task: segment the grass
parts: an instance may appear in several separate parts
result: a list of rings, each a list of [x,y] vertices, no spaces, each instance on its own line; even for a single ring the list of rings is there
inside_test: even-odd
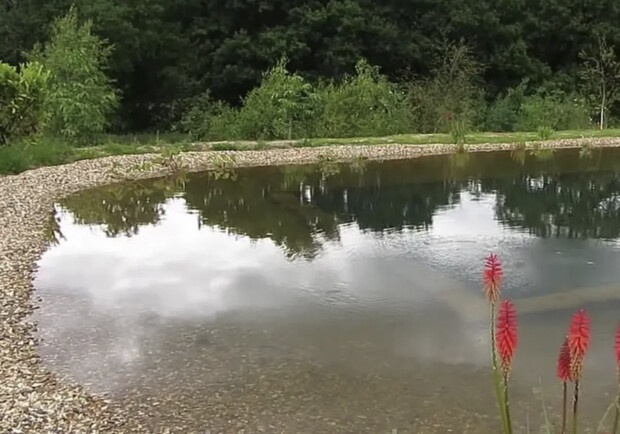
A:
[[[122,155],[146,153],[157,153],[167,148],[173,147],[182,151],[201,150],[229,150],[242,151],[249,150],[348,145],[368,145],[391,144],[416,145],[435,144],[450,144],[455,141],[451,134],[405,134],[382,137],[348,138],[320,138],[286,141],[228,141],[208,143],[191,143],[187,135],[174,133],[154,134],[108,135],[99,137],[92,146],[71,146],[59,139],[44,137],[25,139],[8,146],[0,147],[0,174],[15,174],[33,168],[113,155]],[[519,143],[541,141],[541,135],[537,132],[520,132],[502,133],[476,132],[465,135],[464,144],[505,143]],[[606,129],[604,130],[582,130],[554,131],[550,139],[620,137],[620,129]]]

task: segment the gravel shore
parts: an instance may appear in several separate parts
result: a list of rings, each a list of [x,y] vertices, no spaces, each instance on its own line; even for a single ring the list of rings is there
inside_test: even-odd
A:
[[[155,155],[111,156],[94,160],[85,160],[66,165],[36,169],[14,176],[0,176],[0,432],[21,433],[112,433],[147,432],[142,426],[144,417],[138,409],[127,408],[91,395],[81,386],[64,382],[45,370],[37,353],[37,344],[33,336],[35,325],[28,322],[33,306],[33,289],[31,284],[37,261],[48,245],[47,232],[53,204],[59,199],[77,191],[118,181],[114,174],[121,174],[123,179],[149,178],[165,174],[166,168],[159,165],[148,166],[143,170],[135,170],[135,166],[150,162]],[[315,162],[323,156],[329,156],[335,160],[344,161],[359,157],[377,160],[412,158],[425,155],[451,153],[456,151],[455,145],[400,145],[391,144],[371,146],[341,146],[279,149],[256,151],[189,152],[179,155],[180,163],[190,171],[208,170],[224,163],[238,167]],[[598,139],[571,139],[543,142],[537,145],[530,143],[527,147],[554,148],[580,147],[586,144],[596,147],[620,146],[620,138],[602,138]],[[467,145],[468,152],[517,149],[517,144]],[[212,419],[217,419],[218,415],[207,415]]]

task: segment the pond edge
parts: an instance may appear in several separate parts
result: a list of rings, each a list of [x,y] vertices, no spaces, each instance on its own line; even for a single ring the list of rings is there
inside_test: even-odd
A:
[[[0,426],[18,432],[99,432],[113,433],[150,432],[145,426],[150,408],[136,404],[135,408],[121,407],[103,398],[91,395],[82,386],[66,382],[45,369],[37,352],[37,343],[34,337],[36,325],[27,321],[34,308],[33,299],[36,295],[32,283],[38,260],[49,246],[47,231],[54,203],[72,193],[121,181],[151,178],[169,174],[172,169],[169,165],[152,162],[163,157],[158,154],[113,156],[30,170],[20,174],[0,177]],[[211,151],[189,152],[176,155],[174,164],[189,172],[216,169],[224,164],[227,168],[257,166],[314,163],[326,158],[336,161],[347,161],[358,158],[373,160],[407,159],[430,155],[450,154],[458,151],[457,145],[409,145],[388,144],[384,145],[353,145],[238,151]],[[526,143],[465,145],[466,152],[481,152],[532,149],[548,149],[620,147],[620,138],[585,138]]]

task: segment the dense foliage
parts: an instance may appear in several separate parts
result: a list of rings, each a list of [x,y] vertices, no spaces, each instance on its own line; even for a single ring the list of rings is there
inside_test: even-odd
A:
[[[615,51],[620,41],[620,3],[612,0],[503,0],[499,1],[479,0],[387,0],[380,2],[365,0],[238,0],[227,2],[211,0],[137,0],[130,2],[114,0],[22,0],[1,2],[0,8],[0,60],[15,65],[24,61],[34,45],[49,40],[54,19],[66,14],[73,2],[79,10],[81,18],[91,20],[94,33],[114,46],[110,61],[110,74],[124,97],[116,118],[117,126],[132,130],[169,127],[180,118],[190,100],[208,90],[212,98],[236,106],[260,83],[263,74],[284,55],[290,60],[289,69],[308,82],[315,84],[321,79],[338,79],[355,74],[355,66],[361,58],[376,66],[391,81],[400,83],[415,77],[426,81],[437,66],[436,59],[448,42],[464,39],[471,48],[472,57],[480,66],[480,85],[485,101],[491,104],[498,97],[504,98],[525,79],[529,80],[526,93],[542,92],[541,98],[550,95],[568,100],[587,83],[588,115],[601,104],[616,114],[615,100],[591,101],[595,72],[580,73],[586,56],[592,69],[608,59],[609,50]],[[498,108],[511,115],[510,104],[503,100]],[[604,67],[610,81],[616,81],[613,68]],[[288,135],[287,125],[278,125],[284,137]],[[290,125],[291,112],[284,115]]]
[[[53,25],[50,40],[42,46],[36,46],[32,57],[40,61],[50,73],[49,87],[45,107],[45,129],[48,134],[60,136],[70,141],[91,139],[96,134],[104,131],[117,104],[116,91],[104,71],[111,50],[99,38],[91,33],[91,23],[80,24],[75,9],[72,8],[67,15],[57,20]]]
[[[36,133],[41,125],[42,113],[47,91],[47,84],[50,74],[41,64],[35,62],[21,65],[19,68],[0,62],[0,145],[4,145],[11,139],[24,135]]]

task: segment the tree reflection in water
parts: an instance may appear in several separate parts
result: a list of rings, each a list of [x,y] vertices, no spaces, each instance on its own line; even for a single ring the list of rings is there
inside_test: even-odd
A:
[[[232,233],[256,239],[268,238],[283,248],[290,257],[312,258],[319,252],[323,243],[339,239],[339,224],[356,223],[361,230],[378,232],[408,228],[427,229],[433,224],[433,217],[440,209],[458,204],[464,191],[476,196],[484,194],[496,195],[496,218],[507,226],[523,229],[534,235],[543,237],[596,238],[613,239],[620,235],[620,149],[591,149],[586,152],[576,149],[553,152],[504,152],[439,156],[383,162],[370,162],[360,159],[348,164],[337,164],[328,159],[316,165],[249,168],[237,170],[234,177],[214,177],[207,173],[191,174],[182,186],[169,179],[115,185],[79,193],[64,200],[61,205],[73,214],[79,224],[101,225],[109,237],[136,235],[141,226],[157,224],[165,213],[165,201],[174,195],[184,198],[188,210],[197,213],[200,225],[215,226]]]

